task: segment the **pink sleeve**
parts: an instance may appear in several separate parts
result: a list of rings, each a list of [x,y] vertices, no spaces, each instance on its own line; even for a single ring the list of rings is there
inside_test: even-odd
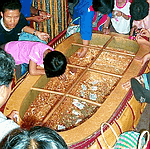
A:
[[[38,66],[39,65],[43,64],[43,54],[45,50],[50,49],[52,51],[54,51],[54,49],[47,45],[41,43],[37,43],[39,44],[34,45],[31,50],[30,53],[29,57],[30,59],[31,60],[35,62],[35,64],[36,62]]]

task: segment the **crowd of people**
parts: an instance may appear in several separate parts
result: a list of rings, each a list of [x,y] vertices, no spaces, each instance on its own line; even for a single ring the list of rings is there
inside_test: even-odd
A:
[[[47,39],[49,38],[49,34],[36,30],[29,25],[30,21],[34,21],[39,23],[54,16],[45,11],[39,10],[32,6],[32,0],[6,0],[0,4],[0,13],[1,17],[0,24],[0,108],[4,105],[9,97],[11,90],[12,81],[14,76],[14,69],[16,69],[16,65],[25,64],[29,65],[29,73],[32,75],[42,75],[46,74],[47,77],[61,76],[65,72],[67,61],[66,57],[60,52],[55,50],[46,44]],[[87,46],[89,45],[92,35],[93,30],[100,31],[105,34],[110,34],[112,31],[121,34],[129,35],[129,38],[135,40],[140,44],[145,44],[150,46],[150,42],[142,36],[150,37],[150,15],[149,6],[150,0],[134,0],[133,2],[128,0],[67,0],[70,7],[70,14],[72,19],[79,17],[81,18],[73,23],[80,24],[80,33],[84,45],[82,51],[78,56],[81,58],[85,56],[88,50]],[[13,111],[7,117],[0,111],[0,139],[2,148],[8,149],[35,148],[35,149],[42,148],[48,149],[51,148],[68,148],[62,137],[55,131],[48,128],[39,126],[35,127],[30,130],[22,130],[16,122],[15,115],[18,115],[18,111]],[[132,80],[123,84],[124,88],[132,87],[136,99],[140,102],[145,102],[150,103],[149,79],[150,73],[149,73],[130,79]],[[143,66],[150,58],[150,54],[148,53],[143,57],[136,60],[140,60]],[[23,41],[24,34],[28,34],[31,36],[36,37],[34,41],[31,41],[30,38]],[[143,92],[139,93],[139,90],[146,90],[148,93]]]

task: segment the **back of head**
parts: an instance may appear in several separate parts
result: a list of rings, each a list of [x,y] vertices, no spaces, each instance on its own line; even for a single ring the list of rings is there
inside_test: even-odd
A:
[[[133,20],[137,20],[138,21],[143,19],[148,15],[149,11],[149,4],[146,0],[140,1],[142,0],[134,0],[131,4],[130,9],[130,13]]]
[[[5,50],[0,49],[0,86],[4,85],[8,87],[11,82],[12,82],[13,76],[14,74],[15,62],[12,56],[4,51]]]
[[[50,52],[45,56],[44,61],[44,66],[45,72],[48,78],[49,77],[54,77],[62,75],[65,71],[67,63],[66,57],[60,52],[58,51],[53,51],[51,52]]]
[[[32,128],[29,131],[25,130],[20,130],[18,129],[14,131],[9,135],[8,134],[7,139],[4,143],[3,149],[68,149],[68,148],[65,142],[61,136],[55,131],[51,129],[46,127],[36,126]]]
[[[114,0],[93,0],[93,9],[96,11],[98,11],[102,13],[103,14],[107,14],[111,13],[114,7]]]
[[[5,0],[1,3],[1,7],[0,10],[1,8],[0,12],[1,11],[4,13],[7,9],[10,10],[14,10],[18,9],[20,12],[22,7],[20,1],[21,0]]]

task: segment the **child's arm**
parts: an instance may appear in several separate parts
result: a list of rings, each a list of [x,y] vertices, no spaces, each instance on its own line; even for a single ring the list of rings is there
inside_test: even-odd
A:
[[[42,40],[46,40],[45,41],[50,37],[48,33],[47,35],[47,33],[38,31],[28,26],[25,26],[23,29],[23,31],[37,36],[38,37]]]
[[[120,11],[117,11],[116,16],[121,17],[121,16],[127,20],[128,20],[132,17],[130,15],[126,15],[126,14]]]
[[[106,34],[110,34],[109,24],[110,22],[110,17],[107,17],[107,20],[105,24],[104,23],[103,33]]]
[[[140,61],[142,66],[150,59],[150,53],[149,53],[145,55],[141,58],[139,57],[135,57],[135,60]]]
[[[138,44],[144,44],[150,46],[150,42],[146,40],[142,37],[139,35],[136,36],[136,42],[137,40]]]
[[[44,20],[42,16],[33,16],[31,17],[26,17],[26,20],[29,21],[33,21],[39,23],[43,22]]]
[[[150,32],[146,29],[141,29],[140,33],[141,33],[142,36],[150,37]]]
[[[29,62],[29,74],[32,75],[44,75],[45,73],[45,72],[44,68],[40,67],[38,68],[36,63],[31,60]]]
[[[121,12],[121,16],[127,20],[128,20],[132,17],[129,15],[124,14],[126,13]]]
[[[77,68],[69,67],[69,68],[72,73],[76,73],[77,72]],[[67,62],[67,64],[71,64],[68,58],[66,56]]]
[[[137,28],[138,27],[134,25],[131,29],[130,34],[130,36],[135,36],[134,33],[134,32]]]
[[[142,60],[142,67],[150,58],[150,53],[146,54],[141,60]]]

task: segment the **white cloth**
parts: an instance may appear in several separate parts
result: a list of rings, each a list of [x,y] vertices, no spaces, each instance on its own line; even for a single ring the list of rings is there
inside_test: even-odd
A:
[[[6,135],[12,131],[13,130],[20,127],[19,126],[19,125],[14,122],[13,120],[7,119],[7,118],[1,111],[0,113],[0,141],[1,143],[2,139],[4,139]]]
[[[119,17],[115,16],[117,17],[111,19],[112,25],[117,32],[123,34],[128,34],[130,30],[130,20],[131,19],[127,20],[121,16]],[[114,9],[112,10],[115,10],[123,12],[125,14],[130,16],[130,12],[129,10],[131,3],[130,4],[129,0],[126,0],[126,2],[124,6],[122,7],[118,7],[117,4],[116,0],[115,0],[114,5]]]
[[[0,21],[1,23],[1,24],[6,31],[8,31],[8,32],[12,30],[13,29],[7,29],[4,24],[3,18],[2,17]]]

